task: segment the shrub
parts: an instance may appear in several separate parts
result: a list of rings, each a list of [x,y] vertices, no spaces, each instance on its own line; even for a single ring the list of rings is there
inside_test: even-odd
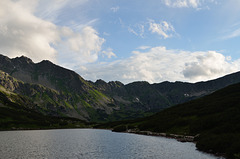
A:
[[[127,130],[126,126],[124,125],[121,125],[114,127],[112,131],[117,132],[123,132]]]

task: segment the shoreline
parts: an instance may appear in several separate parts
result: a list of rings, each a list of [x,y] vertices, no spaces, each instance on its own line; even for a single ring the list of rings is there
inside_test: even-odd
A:
[[[160,133],[148,131],[141,131],[137,130],[129,129],[126,131],[114,131],[113,129],[103,128],[85,127],[80,128],[74,127],[72,128],[37,128],[30,128],[16,129],[0,130],[1,131],[23,131],[40,130],[53,130],[70,129],[89,129],[104,130],[108,130],[117,133],[125,133],[134,134],[150,136],[163,137],[171,139],[174,139],[178,141],[179,142],[191,142],[196,144],[197,143],[196,138],[200,135],[198,134],[194,136],[190,136],[174,134]],[[223,159],[226,159],[225,154],[217,154],[205,151],[202,151],[198,149],[195,149],[201,152],[207,153],[213,155],[217,157],[223,157]]]
[[[111,129],[107,129],[110,130],[113,132],[120,133],[129,133],[141,135],[152,136],[163,137],[171,139],[174,139],[178,141],[179,142],[191,142],[195,144],[197,143],[196,138],[199,137],[200,134],[194,135],[196,136],[190,136],[174,134],[160,133],[148,131],[141,131],[129,129],[126,131],[120,132],[114,131]],[[217,157],[221,157],[222,159],[226,159],[226,154],[211,153],[210,151],[203,151],[196,148],[196,150],[201,152],[216,156]]]
[[[199,135],[200,134],[198,134],[194,136],[190,136],[182,135],[174,134],[160,133],[148,131],[138,131],[129,129],[129,130],[126,131],[126,133],[131,133],[143,135],[152,136],[159,136],[168,138],[175,139],[180,142],[192,142],[196,143],[195,140]]]

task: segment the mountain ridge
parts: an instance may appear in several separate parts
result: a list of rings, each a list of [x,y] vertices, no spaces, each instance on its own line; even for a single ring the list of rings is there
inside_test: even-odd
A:
[[[229,158],[240,158],[240,119],[240,104],[239,100],[240,92],[240,82],[226,87],[206,96],[181,104],[176,105],[159,112],[151,116],[146,117],[133,120],[114,122],[96,126],[99,128],[104,128],[113,129],[114,131],[139,133],[146,134],[164,134],[164,136],[171,136],[175,138],[181,136],[185,139],[190,136],[196,143],[197,148],[200,150],[212,153],[225,155]]]
[[[239,158],[240,154],[239,149],[240,133],[239,135],[240,126],[238,122],[240,119],[239,112],[240,72],[236,72],[213,80],[193,83],[183,82],[165,82],[150,84],[144,81],[133,82],[125,85],[118,81],[114,81],[106,82],[102,80],[98,80],[95,82],[87,81],[75,72],[56,65],[49,61],[45,60],[35,64],[31,59],[23,56],[11,59],[0,54],[0,121],[1,125],[0,129],[31,128],[40,128],[83,127],[90,126],[83,121],[102,123],[110,121],[125,120],[108,124],[111,128],[136,129],[142,131],[147,131],[172,133],[184,135],[193,135],[197,136],[197,147],[201,150],[216,153],[224,153],[230,158]],[[146,117],[138,119],[140,117]]]
[[[133,82],[125,85],[122,83],[117,81],[118,84],[113,84],[117,82],[111,82],[105,83],[107,82],[101,80],[97,80],[94,84],[98,87],[100,87],[100,90],[112,97],[114,99],[114,96],[118,95],[117,98],[121,97],[121,100],[127,99],[136,104],[138,103],[138,106],[145,107],[158,111],[171,106],[182,103],[210,94],[219,89],[226,87],[226,86],[240,82],[240,72],[236,72],[213,80],[202,82],[191,83],[185,82],[169,82],[167,81],[159,83],[149,84],[148,82],[144,81]]]
[[[165,82],[150,84],[148,82],[144,81],[133,82],[125,85],[118,81],[114,81],[106,82],[102,80],[98,80],[95,82],[84,80],[80,75],[73,71],[54,64],[48,60],[44,60],[38,63],[35,63],[30,59],[24,56],[18,57],[11,59],[6,56],[0,55],[0,69],[16,80],[20,81],[29,86],[28,89],[14,90],[15,92],[26,96],[36,103],[41,108],[50,108],[55,109],[55,114],[60,116],[65,114],[64,110],[72,109],[72,113],[67,113],[72,117],[76,117],[80,119],[84,119],[90,121],[99,122],[113,121],[127,119],[132,119],[152,114],[177,104],[183,103],[209,94],[217,90],[232,84],[240,82],[240,71],[211,81],[193,83],[181,82]],[[43,93],[41,88],[36,90],[36,85],[30,85],[34,84],[43,86],[48,93]],[[38,96],[31,94],[29,90],[34,90]],[[51,90],[56,93],[49,93]],[[5,80],[5,82],[11,82],[11,80],[9,81]],[[76,114],[73,116],[70,114]],[[45,113],[50,113],[46,111]]]
[[[2,70],[1,77],[2,85],[9,83],[11,84],[14,81],[19,83],[23,82],[22,87],[14,90],[9,90],[18,93],[32,99],[40,108],[45,108],[51,111],[55,108],[55,115],[59,116],[64,115],[70,115],[70,117],[75,117],[81,119],[90,120],[97,116],[96,121],[99,116],[98,113],[99,112],[106,115],[110,113],[115,109],[115,104],[110,107],[107,105],[112,103],[111,99],[104,95],[100,92],[94,88],[94,86],[89,83],[76,73],[75,72],[56,65],[47,60],[34,64],[32,60],[24,56],[11,59],[5,56],[0,56],[0,70]],[[69,110],[71,108],[71,113],[61,112],[66,109]],[[45,92],[40,89],[35,90],[35,87],[44,88]],[[38,96],[34,94],[28,93],[34,90]],[[10,77],[10,76],[14,78],[4,80],[5,77]],[[9,75],[7,76],[2,72],[5,72]],[[30,86],[26,90],[26,86]],[[52,113],[50,114],[46,112],[48,115],[52,115]],[[44,87],[42,87],[35,85],[40,85]],[[31,86],[29,85],[34,84]]]

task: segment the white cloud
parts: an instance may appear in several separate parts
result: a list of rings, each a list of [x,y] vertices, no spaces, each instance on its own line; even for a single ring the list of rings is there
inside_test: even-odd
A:
[[[178,8],[190,8],[201,9],[199,8],[203,6],[203,4],[209,3],[213,3],[217,4],[217,1],[215,0],[162,0],[165,5],[169,7]],[[207,4],[206,7],[207,8],[208,8]]]
[[[142,23],[144,22],[128,26],[128,31],[133,34],[142,38],[146,37],[145,36],[145,28],[148,28],[148,32],[149,30],[152,34],[153,33],[160,35],[160,37],[166,39],[171,37],[175,35],[177,35],[173,26],[168,22],[164,21],[160,21],[160,23],[156,23],[154,20],[150,19],[147,20],[149,21]]]
[[[156,24],[154,20],[150,20],[149,23],[149,29],[152,33],[156,33],[165,39],[168,38],[172,37],[175,32],[175,30],[173,26],[169,23],[165,21],[160,22],[159,25],[157,22]]]
[[[98,32],[90,26],[86,26],[80,31],[82,32],[75,32],[69,28],[67,27],[62,28],[61,32],[64,37],[63,39],[59,45],[57,50],[58,52],[58,62],[60,63],[64,66],[72,69],[76,67],[76,65],[90,63],[94,62],[98,60],[99,54],[101,54],[102,49],[102,45],[105,41],[105,39],[98,36]]]
[[[113,7],[109,9],[114,12],[114,13],[119,11],[120,7],[119,6],[115,6],[117,7]]]
[[[151,48],[150,46],[141,46],[136,49],[145,50]]]
[[[240,35],[240,28],[239,28],[235,30],[228,33],[228,34],[221,38],[221,39],[226,40],[227,39],[231,39],[237,37],[239,37]]]
[[[43,58],[55,61],[56,51],[53,45],[57,43],[60,39],[58,31],[57,26],[50,22],[41,19],[33,15],[33,12],[36,4],[30,0],[16,1],[4,0],[0,0],[0,8],[1,12],[0,17],[0,49],[1,53],[5,54],[11,57],[19,56],[23,54],[31,58],[36,61],[42,60]],[[27,3],[29,5],[23,5]]]
[[[179,8],[189,7],[196,8],[200,5],[200,0],[163,0],[163,1],[165,4],[166,5],[170,7]]]
[[[8,0],[0,0],[0,53],[13,57],[24,55],[32,59],[33,61],[38,62],[44,59],[50,60],[54,62],[61,62],[69,66],[72,62],[77,63],[95,62],[102,50],[102,45],[106,39],[99,37],[98,32],[92,27],[88,25],[83,25],[76,30],[68,27],[59,26],[48,20],[39,18],[34,13],[41,8],[40,4],[45,4],[42,6],[47,6],[47,3],[51,4],[56,1],[56,5],[50,5],[54,8],[47,7],[47,12],[45,17],[52,17],[52,15],[48,15],[48,12],[53,11],[51,14],[58,14],[59,10],[65,6],[69,6],[71,4],[79,4],[84,2],[87,0],[83,0],[76,2],[68,0],[67,1],[61,0],[46,1],[46,0],[41,1],[23,0],[14,1]]]
[[[131,33],[137,35],[135,36],[139,36],[143,38],[145,30],[145,26],[142,24],[136,24],[132,26],[130,26],[128,27],[128,31]]]
[[[147,81],[151,83],[156,83],[168,80],[169,81],[186,81],[193,82],[212,79],[234,72],[238,71],[240,68],[240,60],[233,61],[229,61],[229,57],[226,57],[221,54],[214,51],[197,52],[193,52],[178,50],[169,50],[164,47],[155,47],[146,52],[134,51],[131,57],[127,59],[119,60],[113,62],[107,63],[96,64],[86,65],[89,70],[78,70],[83,77],[94,81],[99,78],[103,79],[107,81],[115,80],[119,80],[125,83],[136,81]]]
[[[72,33],[67,41],[68,44],[71,50],[84,56],[85,57],[95,56],[96,54],[96,57],[101,50],[101,47],[105,40],[104,39],[99,37],[97,32],[96,31],[96,30],[89,26],[88,26],[84,28],[83,28],[81,32],[79,33],[72,32]],[[96,60],[91,60],[91,57],[88,61],[88,62],[92,62]]]
[[[37,0],[38,4],[38,6],[35,10],[36,15],[41,18],[46,20],[53,21],[51,22],[56,21],[57,18],[58,20],[58,16],[60,13],[65,8],[71,8],[82,5],[83,4],[87,2],[88,0],[54,0]],[[26,5],[27,6],[30,4]],[[24,0],[20,0],[22,1]]]
[[[138,33],[130,27],[128,27],[128,31],[133,34],[137,36],[138,36]]]
[[[113,49],[109,48],[106,50],[102,51],[103,55],[107,56],[108,58],[117,57],[115,53],[113,53]]]
[[[196,57],[193,62],[189,62],[185,63],[185,68],[183,71],[184,76],[195,81],[198,81],[203,79],[207,79],[208,77],[215,78],[223,75],[229,73],[237,71],[240,69],[240,64],[238,61],[232,62],[230,61],[230,57],[228,56],[226,57],[221,54],[214,51],[210,51],[205,53],[197,56]]]

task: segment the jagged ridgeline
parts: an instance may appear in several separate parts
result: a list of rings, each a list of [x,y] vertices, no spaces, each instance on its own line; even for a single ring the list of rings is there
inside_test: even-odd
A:
[[[133,119],[139,117],[143,117],[154,113],[174,105],[188,101],[211,93],[228,85],[240,82],[240,73],[233,74],[214,80],[206,82],[193,83],[173,82],[175,83],[166,82],[155,84],[150,84],[147,82],[135,82],[125,85],[117,81],[107,83],[102,80],[97,80],[94,84],[94,82],[84,80],[82,77],[73,71],[63,68],[45,60],[39,63],[35,63],[30,59],[24,56],[11,59],[0,54],[0,87],[5,89],[6,91],[20,95],[24,100],[29,102],[26,106],[42,114],[59,117],[72,117],[88,121],[101,122],[129,119]]]
[[[39,112],[47,115],[56,116],[66,116],[73,117],[81,119],[94,121],[95,120],[101,120],[104,116],[104,115],[112,113],[113,109],[117,109],[117,106],[114,105],[111,99],[103,94],[96,90],[92,84],[86,81],[76,73],[58,66],[48,61],[43,61],[36,64],[26,57],[22,57],[13,59],[6,57],[1,56],[0,62],[1,76],[0,80],[1,86],[10,91],[21,95],[34,103],[33,108]]]

